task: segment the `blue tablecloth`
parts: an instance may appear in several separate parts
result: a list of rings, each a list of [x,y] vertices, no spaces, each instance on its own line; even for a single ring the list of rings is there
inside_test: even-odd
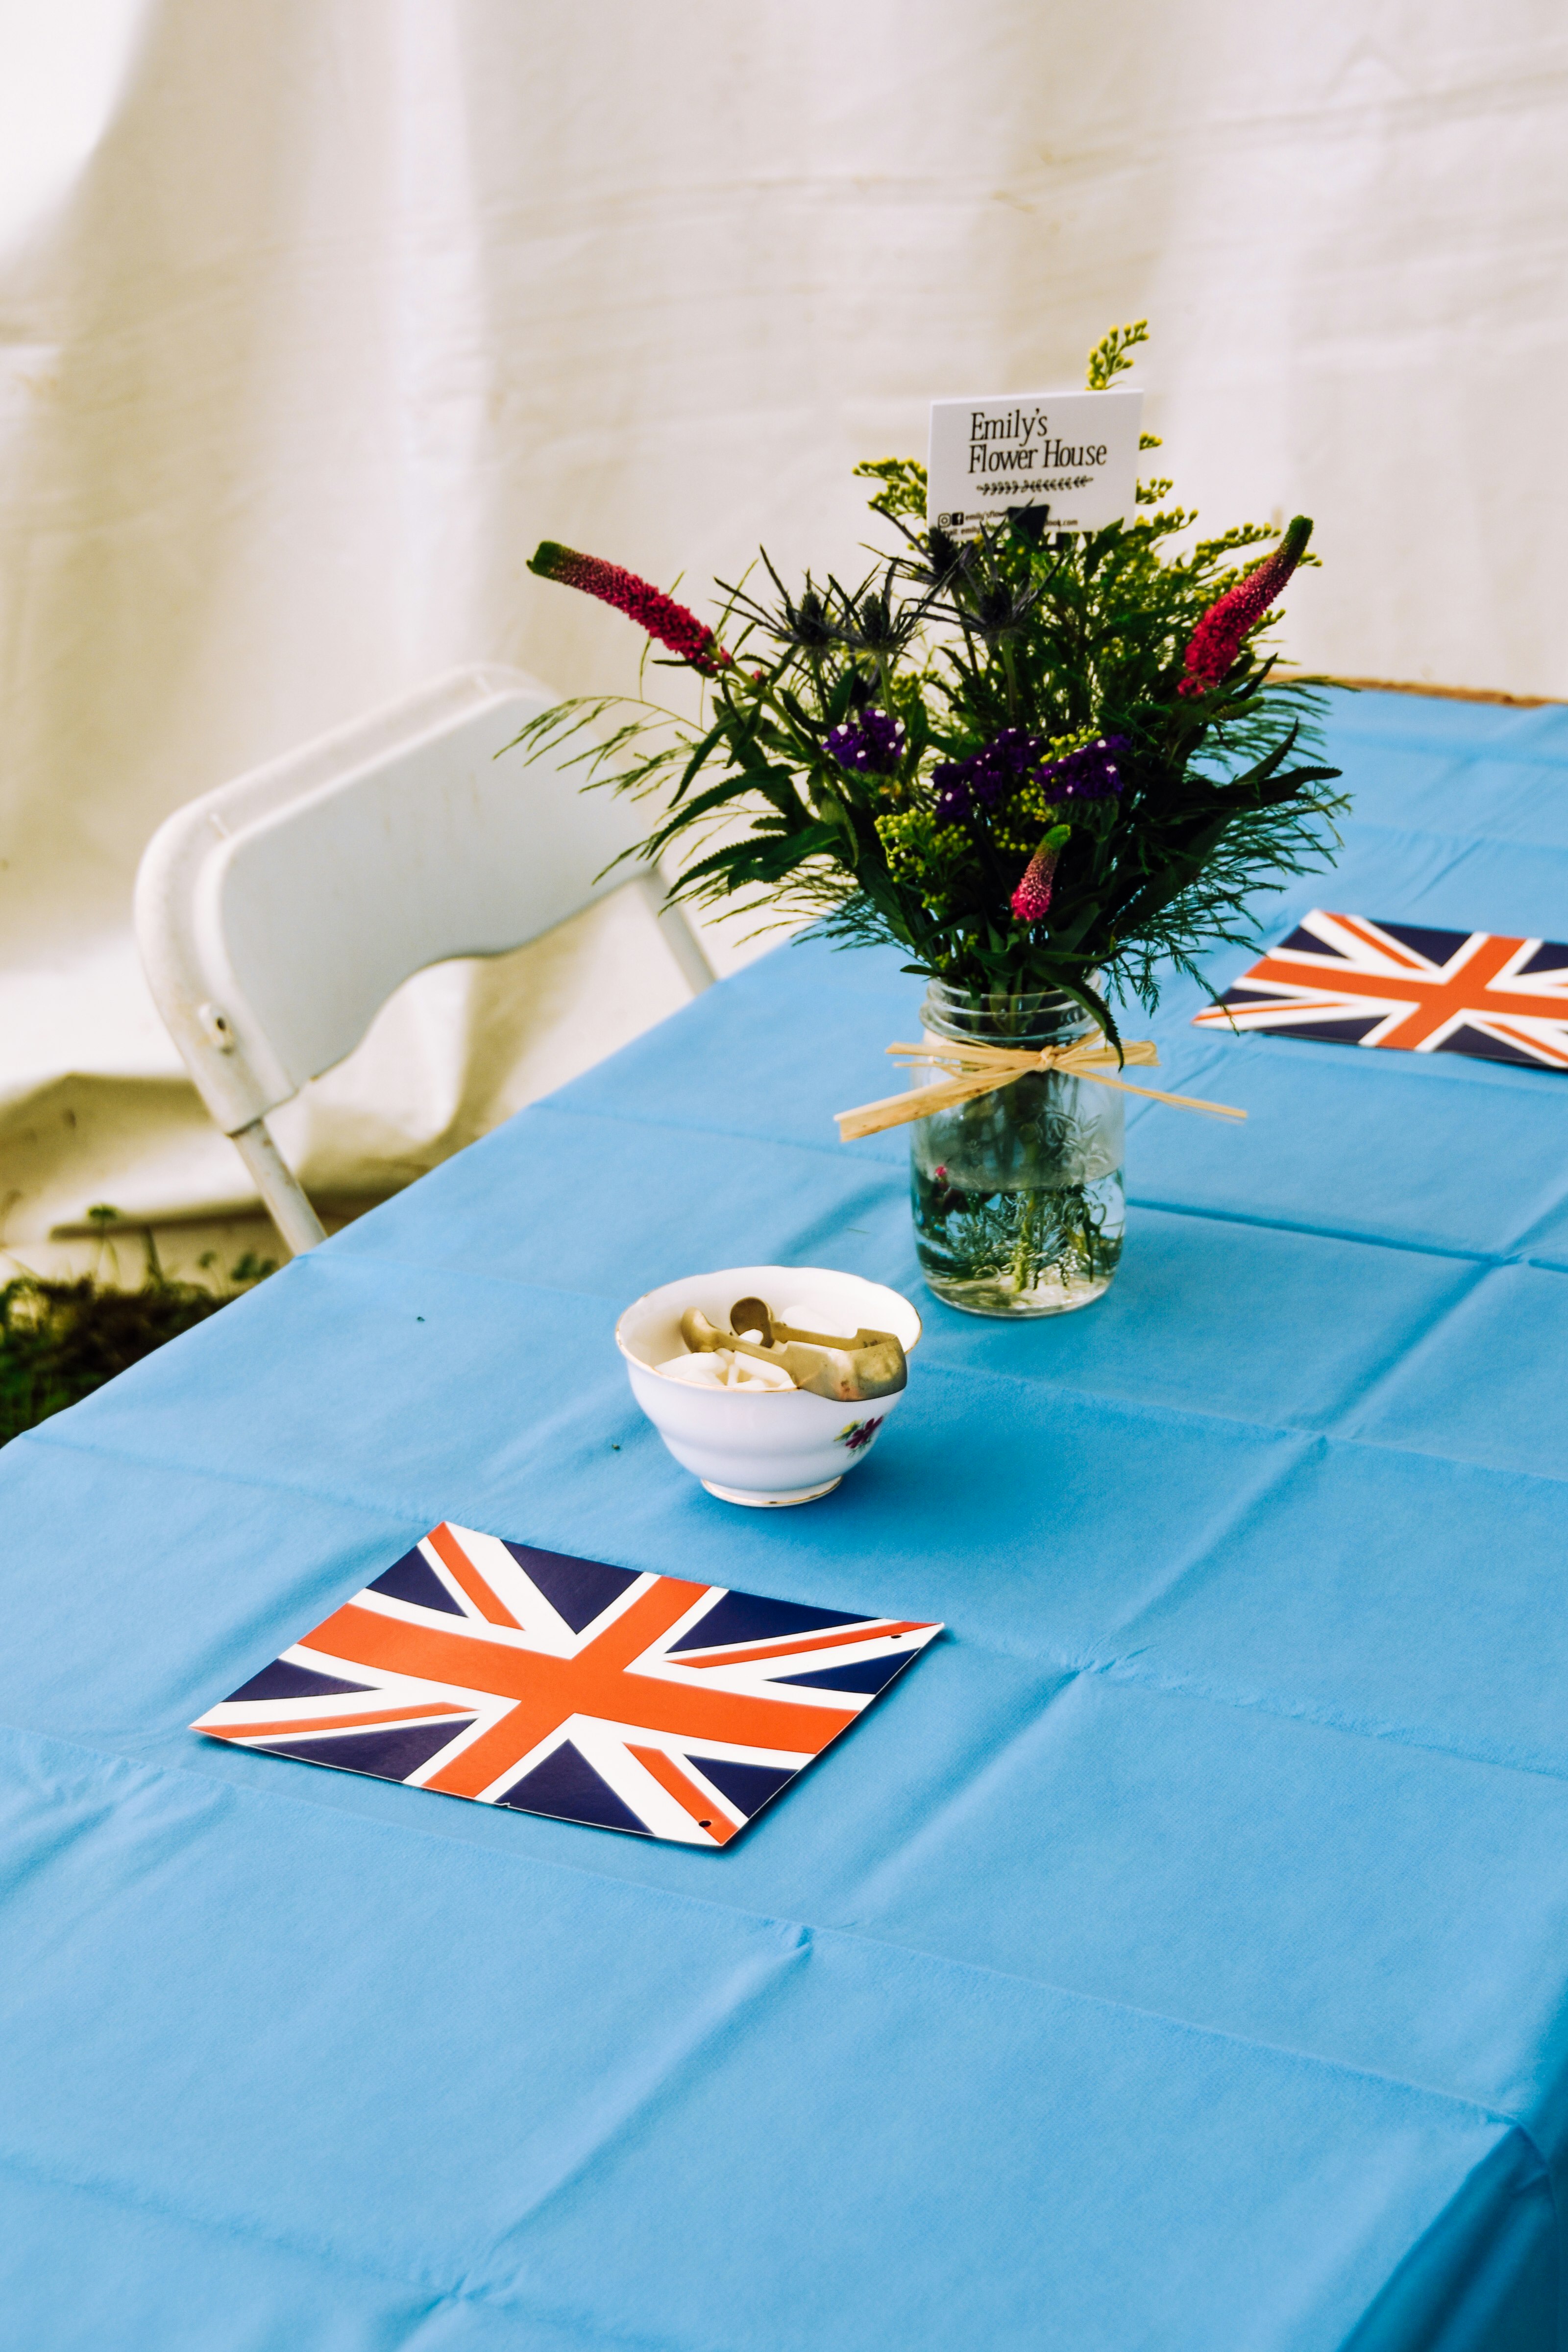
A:
[[[626,1300],[691,1268],[774,1260],[843,1265],[917,1292],[900,1134],[840,1148],[828,1114],[886,1089],[885,1042],[908,1034],[919,992],[892,958],[784,948],[4,1455],[0,2342],[33,2352],[1317,2352],[1548,2347],[1559,2329],[1559,2192],[1568,2101],[1568,1080],[1501,1066],[1193,1032],[1196,989],[1175,985],[1155,1022],[1172,1086],[1248,1107],[1245,1129],[1150,1106],[1130,1121],[1131,1245],[1112,1292],[1088,1314],[1008,1328],[929,1307],[910,1396],[875,1454],[826,1503],[764,1516],[707,1498],[635,1412],[609,1332]],[[952,1631],[796,1789],[723,1853],[657,1845],[219,1748],[184,1727],[443,1516],[553,1549],[859,1611],[947,1621]],[[1568,712],[1341,697],[1331,735],[1358,801],[1341,868],[1268,902],[1272,937],[1311,903],[1439,925],[1568,937]]]

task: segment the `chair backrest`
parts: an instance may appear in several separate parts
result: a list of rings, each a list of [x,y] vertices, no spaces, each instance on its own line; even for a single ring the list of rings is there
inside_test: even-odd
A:
[[[524,944],[641,871],[631,864],[595,879],[638,835],[637,812],[606,791],[581,793],[581,771],[501,749],[556,698],[522,672],[480,665],[452,673],[394,705],[200,797],[169,817],[147,847],[137,879],[135,929],[155,1002],[214,1118],[230,1134],[259,1118],[353,1050],[393,990],[426,965],[458,955],[499,953]]]

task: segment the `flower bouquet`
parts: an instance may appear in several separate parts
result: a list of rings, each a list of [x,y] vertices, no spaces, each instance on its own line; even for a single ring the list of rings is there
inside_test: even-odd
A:
[[[1279,678],[1262,642],[1280,593],[1306,555],[1310,522],[1195,537],[1166,479],[1139,483],[1137,517],[1090,533],[1051,534],[1041,509],[1020,507],[963,544],[926,521],[924,468],[910,459],[879,459],[855,469],[874,485],[869,507],[900,540],[855,586],[808,576],[793,594],[768,562],[723,594],[718,629],[621,567],[545,542],[530,568],[614,604],[703,685],[695,717],[639,698],[601,698],[557,705],[524,731],[532,751],[581,761],[584,779],[658,803],[637,856],[681,862],[675,898],[764,908],[844,943],[893,943],[928,984],[917,1094],[870,1110],[853,1133],[912,1117],[916,1241],[928,1283],[949,1302],[985,1313],[1055,1313],[1098,1297],[1115,1272],[1122,1224],[1120,1066],[1153,1051],[1122,1045],[1113,1004],[1155,1005],[1163,971],[1190,971],[1217,944],[1252,944],[1249,896],[1331,856],[1337,772],[1315,761],[1317,701],[1309,684]],[[1106,391],[1147,335],[1141,322],[1111,332],[1089,355],[1088,388]],[[1244,569],[1243,551],[1279,536],[1274,551]]]

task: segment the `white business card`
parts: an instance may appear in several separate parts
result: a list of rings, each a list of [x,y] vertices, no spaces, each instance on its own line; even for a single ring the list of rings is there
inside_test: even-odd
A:
[[[931,403],[927,519],[955,539],[973,538],[982,525],[999,524],[1011,508],[1046,509],[1046,526],[1052,530],[1093,531],[1134,512],[1142,392],[1118,389],[1102,392],[1016,394]]]

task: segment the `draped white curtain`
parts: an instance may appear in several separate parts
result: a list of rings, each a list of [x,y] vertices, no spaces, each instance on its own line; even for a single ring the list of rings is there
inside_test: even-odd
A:
[[[639,648],[628,625],[524,571],[542,535],[610,555],[701,602],[764,541],[781,568],[854,564],[863,520],[855,458],[922,448],[931,394],[1072,384],[1104,327],[1147,313],[1155,339],[1141,371],[1165,468],[1208,523],[1313,512],[1325,566],[1291,592],[1289,653],[1339,673],[1568,695],[1558,427],[1568,306],[1568,22],[1555,0],[1103,0],[1092,10],[1025,0],[0,0],[0,1239],[24,1250],[105,1195],[141,1215],[239,1202],[247,1187],[229,1147],[209,1132],[142,990],[129,941],[129,887],[145,838],[180,801],[464,659],[512,660],[570,691],[630,686]],[[617,900],[517,960],[428,974],[284,1124],[310,1181],[342,1192],[395,1181],[681,1001],[685,989],[639,909]]]

